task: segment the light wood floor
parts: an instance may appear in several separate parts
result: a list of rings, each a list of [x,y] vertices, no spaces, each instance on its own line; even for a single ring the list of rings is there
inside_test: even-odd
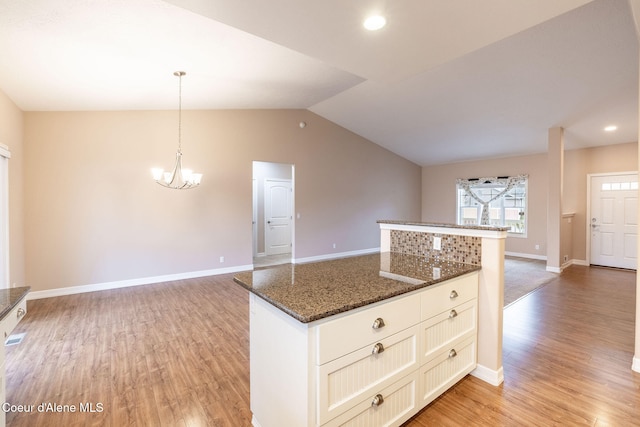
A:
[[[222,276],[30,301],[27,315],[15,331],[28,333],[21,344],[7,348],[7,401],[13,404],[35,405],[34,413],[7,413],[8,426],[250,426],[249,391],[248,292],[231,281],[232,275]],[[634,341],[635,272],[572,266],[558,278],[505,309],[504,346],[504,384],[496,388],[469,375],[405,425],[409,426],[625,426],[640,425],[640,374],[631,371]],[[103,412],[37,413],[37,405],[42,402],[78,406],[82,403],[102,404]]]

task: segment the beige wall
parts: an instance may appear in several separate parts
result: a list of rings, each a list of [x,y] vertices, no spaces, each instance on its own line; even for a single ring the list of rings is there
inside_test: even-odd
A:
[[[494,159],[426,167],[422,170],[422,221],[430,221],[452,223],[456,223],[456,179],[492,176],[507,176],[523,174],[529,174],[528,192],[528,230],[527,237],[507,237],[505,251],[513,253],[521,253],[541,257],[546,256],[546,228],[547,162],[546,154],[515,157],[505,159]],[[535,245],[539,245],[539,249],[535,250]]]
[[[0,90],[0,144],[6,145],[12,154],[9,163],[9,206],[10,272],[10,285],[25,286],[24,236],[23,211],[23,166],[24,162],[23,147],[23,114],[13,102]]]
[[[24,114],[26,280],[34,291],[247,265],[252,263],[252,164],[254,160],[295,164],[296,210],[301,216],[295,226],[296,259],[373,248],[380,245],[377,219],[390,218],[420,219],[420,167],[306,110],[223,110],[219,111],[183,111],[183,165],[205,174],[201,188],[187,191],[168,190],[153,183],[149,168],[156,166],[168,168],[173,164],[177,141],[177,112],[151,111],[127,112],[29,112]],[[305,129],[298,127],[300,121],[308,122]],[[218,262],[223,255],[226,263]]]
[[[537,257],[546,256],[547,158],[546,154],[477,161],[429,167],[424,167],[422,173],[422,217],[423,221],[455,222],[456,218],[455,182],[456,178],[529,174],[529,230],[527,238],[508,237],[506,241],[506,251]],[[564,157],[564,184],[562,205],[564,213],[573,213],[571,234],[572,240],[569,245],[563,244],[563,248],[571,247],[570,260],[586,261],[587,174],[636,171],[638,158],[637,143],[631,143],[565,151]],[[540,250],[535,249],[536,244],[540,244]]]

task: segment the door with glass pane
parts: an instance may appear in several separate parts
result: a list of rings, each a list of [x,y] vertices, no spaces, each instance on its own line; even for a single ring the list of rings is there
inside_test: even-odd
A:
[[[636,269],[637,263],[637,220],[638,176],[636,172],[631,174],[607,175],[594,175],[590,177],[590,216],[588,225],[590,234],[590,264],[621,268]]]

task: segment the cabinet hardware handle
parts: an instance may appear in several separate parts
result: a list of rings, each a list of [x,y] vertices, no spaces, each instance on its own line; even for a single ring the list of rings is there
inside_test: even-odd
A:
[[[17,311],[17,317],[18,319],[24,316],[26,313],[24,309],[20,307]]]
[[[457,317],[458,315],[457,311],[454,309],[450,311],[449,317],[450,319],[453,318]]]
[[[382,395],[381,394],[377,394],[373,399],[371,403],[371,406],[376,406],[376,407],[380,405],[384,402],[384,399]]]
[[[385,326],[385,323],[383,319],[382,318],[378,318],[373,322],[372,327],[374,329],[379,329]]]
[[[373,348],[372,350],[372,354],[378,354],[384,352],[384,346],[380,343],[376,343]]]
[[[449,358],[453,358],[457,356],[457,351],[456,353],[455,349],[451,349],[448,356]]]
[[[458,294],[456,290],[452,290],[449,297],[450,299],[454,299],[458,297]]]

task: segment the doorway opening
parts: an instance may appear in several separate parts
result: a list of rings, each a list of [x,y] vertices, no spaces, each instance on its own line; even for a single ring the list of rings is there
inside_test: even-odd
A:
[[[292,262],[294,251],[294,215],[294,168],[293,164],[253,161],[253,267],[262,267]]]

